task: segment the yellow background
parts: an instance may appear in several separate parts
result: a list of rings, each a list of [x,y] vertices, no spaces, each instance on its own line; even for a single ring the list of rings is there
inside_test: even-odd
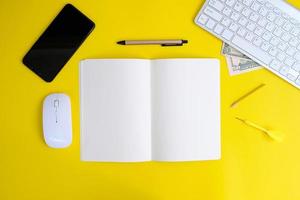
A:
[[[90,0],[69,0],[96,23],[96,28],[52,83],[46,83],[25,67],[21,62],[24,55],[60,10],[66,2],[62,0],[22,0],[0,0],[0,107],[0,200],[21,199],[25,200],[42,199],[131,199],[155,200],[178,199],[243,200],[300,200],[300,130],[299,126],[300,106],[300,91],[264,69],[233,77],[229,76],[224,58],[220,54],[221,42],[194,24],[193,19],[205,0]],[[159,163],[155,162],[128,164],[79,162],[79,117],[78,64],[81,59],[88,58],[122,58],[120,57],[149,58],[182,57],[218,57],[221,61],[222,132],[222,159],[218,161],[175,163]],[[42,101],[45,96],[54,92],[65,92],[71,97],[73,117],[73,144],[69,149],[49,149],[43,141],[41,117]],[[181,38],[189,40],[189,44],[182,47],[163,48],[158,46],[117,46],[115,42],[122,39],[161,39]],[[246,126],[234,118],[237,115],[255,121],[264,126],[285,132],[286,138],[283,143],[277,143],[270,140],[260,132]],[[243,102],[235,109],[228,108],[232,101],[260,83],[266,83],[265,87]],[[292,0],[293,5],[300,7],[300,1]]]

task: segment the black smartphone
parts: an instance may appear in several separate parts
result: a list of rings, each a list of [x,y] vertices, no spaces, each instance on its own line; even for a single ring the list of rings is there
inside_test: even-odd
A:
[[[67,3],[60,12],[44,32],[39,38],[28,52],[23,59],[23,63],[30,69],[47,82],[51,82],[56,76],[64,66],[94,28],[95,24],[87,17],[72,5]]]

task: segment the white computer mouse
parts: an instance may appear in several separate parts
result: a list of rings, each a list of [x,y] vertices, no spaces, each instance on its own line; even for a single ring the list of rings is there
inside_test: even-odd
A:
[[[43,128],[44,138],[46,143],[49,147],[56,148],[64,148],[68,146],[72,143],[72,126],[71,111],[71,107],[70,98],[66,94],[60,93],[53,93],[48,96],[44,99],[43,106]]]

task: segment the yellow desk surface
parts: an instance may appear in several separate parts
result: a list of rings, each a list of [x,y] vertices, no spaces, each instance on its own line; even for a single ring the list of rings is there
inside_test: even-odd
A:
[[[24,200],[43,199],[101,199],[110,200],[117,199],[136,200],[198,199],[221,200],[300,200],[300,129],[299,125],[300,107],[300,91],[264,69],[233,77],[229,77],[224,58],[220,54],[221,42],[194,24],[193,19],[205,0],[153,0],[149,1],[133,0],[120,1],[104,0],[69,0],[96,23],[96,28],[52,83],[46,83],[25,67],[21,61],[23,56],[63,6],[67,2],[60,0],[51,1],[32,0],[20,1],[16,0],[0,1],[0,107],[0,200],[20,199]],[[222,159],[218,161],[175,163],[159,163],[155,162],[128,164],[80,162],[79,133],[79,117],[78,64],[81,59],[88,58],[122,58],[120,57],[137,58],[197,57],[215,57],[221,60],[222,133]],[[45,96],[54,92],[64,92],[70,95],[72,103],[73,121],[73,145],[66,149],[50,149],[43,142],[41,117],[42,101]],[[141,38],[157,39],[166,38],[179,38],[188,39],[190,43],[182,47],[163,48],[158,46],[125,46],[115,45],[116,40]],[[277,143],[270,140],[260,132],[246,126],[234,118],[237,115],[248,118],[265,126],[284,132],[286,136],[285,142]],[[238,97],[263,82],[265,87],[243,102],[235,109],[230,109],[229,105]],[[292,0],[293,5],[300,7],[299,0]]]

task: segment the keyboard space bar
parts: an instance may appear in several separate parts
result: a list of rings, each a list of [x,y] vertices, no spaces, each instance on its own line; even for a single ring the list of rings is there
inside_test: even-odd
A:
[[[255,46],[251,43],[250,43],[244,39],[238,36],[235,36],[232,41],[232,43],[243,50],[248,53],[253,57],[257,59],[262,63],[268,66],[273,59],[271,56],[259,48]]]

